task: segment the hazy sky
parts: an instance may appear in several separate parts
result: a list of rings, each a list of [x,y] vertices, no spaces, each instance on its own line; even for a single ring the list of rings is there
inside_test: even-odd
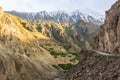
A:
[[[3,10],[8,10],[6,11],[10,10],[25,11],[34,12],[32,11],[36,12],[44,10],[48,11],[63,10],[67,11],[68,12],[78,9],[84,9],[88,8],[98,12],[103,13],[110,8],[111,5],[116,1],[118,0],[0,0],[0,5],[5,9]]]

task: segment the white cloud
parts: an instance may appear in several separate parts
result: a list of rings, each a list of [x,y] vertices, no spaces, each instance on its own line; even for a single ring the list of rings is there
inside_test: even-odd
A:
[[[0,0],[0,5],[2,5],[3,6],[5,10],[11,10],[26,11],[39,11],[44,10],[51,11],[60,9],[61,10],[71,11],[77,9],[86,8],[90,8],[90,9],[98,11],[102,13],[109,8],[110,8],[110,6],[117,0]]]

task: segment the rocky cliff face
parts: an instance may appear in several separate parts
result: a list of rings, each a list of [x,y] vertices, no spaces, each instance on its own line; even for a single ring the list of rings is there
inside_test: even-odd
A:
[[[109,52],[112,53],[119,53],[120,51],[120,0],[118,0],[111,8],[110,10],[106,11],[106,19],[104,25],[102,25],[100,29],[99,34],[96,38],[96,46],[95,47],[100,50],[103,51]]]
[[[70,70],[67,73],[65,80],[120,80],[120,57],[118,53],[120,53],[120,0],[118,0],[111,8],[110,10],[106,12],[106,18],[105,22],[101,27],[98,35],[95,40],[96,41],[95,45],[96,44],[95,48],[99,50],[99,51],[98,51],[86,50],[81,52],[81,55],[79,59],[79,63]],[[112,54],[107,54],[105,53],[103,52],[107,52],[111,53]],[[98,52],[101,51],[104,51],[102,52]],[[115,54],[116,53],[118,54]]]

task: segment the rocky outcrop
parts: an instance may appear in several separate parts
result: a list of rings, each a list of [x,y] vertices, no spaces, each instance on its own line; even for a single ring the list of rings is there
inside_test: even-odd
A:
[[[118,0],[111,8],[110,10],[106,11],[106,18],[105,22],[101,27],[99,33],[98,37],[97,35],[95,42],[96,40],[95,46],[96,44],[95,48],[100,49],[98,50],[105,51],[111,53],[120,53],[120,0]]]

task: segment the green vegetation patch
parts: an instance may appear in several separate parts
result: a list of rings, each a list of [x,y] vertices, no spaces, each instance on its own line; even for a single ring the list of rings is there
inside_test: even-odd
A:
[[[43,29],[39,26],[35,28],[38,30],[36,31],[41,32],[41,29]]]
[[[67,43],[62,45],[67,51],[72,47],[71,44]]]
[[[76,63],[77,60],[78,62],[79,57],[79,53],[75,52],[68,52],[68,54],[70,54],[74,56],[74,57],[70,59],[70,62]]]
[[[57,50],[50,50],[50,54],[54,56],[56,59],[57,57],[58,56],[65,57],[67,54],[61,51]]]
[[[79,57],[79,53],[71,51],[68,51],[68,54],[71,54],[75,56],[75,57]]]
[[[53,65],[51,66],[58,70],[59,69],[61,68],[57,65]]]
[[[70,58],[70,62],[76,63],[76,58],[72,58],[71,60]]]
[[[58,66],[65,70],[68,70],[73,67],[73,64],[69,63],[65,64],[58,64]]]

